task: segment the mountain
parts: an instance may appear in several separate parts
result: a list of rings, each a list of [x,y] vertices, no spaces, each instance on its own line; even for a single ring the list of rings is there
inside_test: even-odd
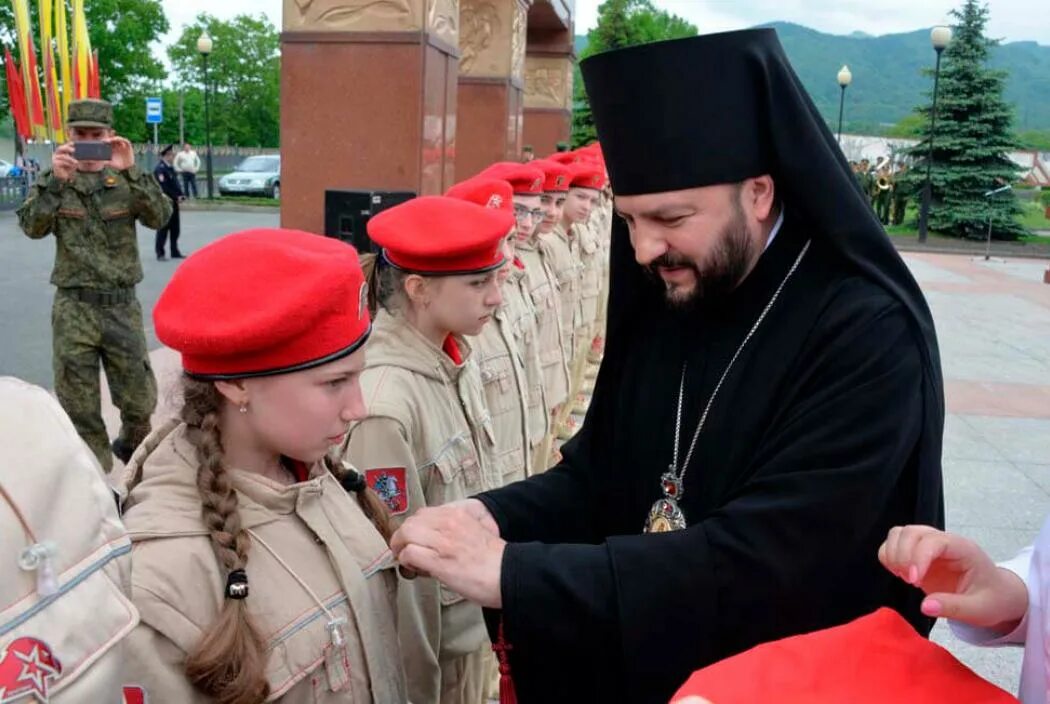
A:
[[[792,23],[774,22],[760,26],[775,28],[794,67],[818,108],[832,126],[837,122],[840,90],[835,78],[843,63],[849,66],[853,79],[846,93],[845,124],[849,131],[872,131],[896,123],[928,100],[928,94],[932,89],[932,77],[924,74],[923,69],[933,69],[935,54],[930,44],[929,29],[875,37],[859,32],[846,36],[827,34]],[[992,50],[989,65],[1008,72],[1004,98],[1015,106],[1015,128],[1019,130],[1050,130],[1050,47],[1031,42],[1003,43]],[[576,36],[577,54],[587,45],[586,37]]]

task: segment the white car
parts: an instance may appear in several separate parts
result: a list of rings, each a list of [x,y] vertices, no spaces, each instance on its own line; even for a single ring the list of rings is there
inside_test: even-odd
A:
[[[238,165],[234,171],[218,179],[218,189],[220,195],[261,195],[280,200],[280,155],[260,155],[246,158]]]

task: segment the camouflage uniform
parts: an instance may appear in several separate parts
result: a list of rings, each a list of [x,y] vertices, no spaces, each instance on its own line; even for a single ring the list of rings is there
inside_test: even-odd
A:
[[[879,187],[876,180],[876,184],[873,188],[874,195],[873,198],[873,204],[878,218],[883,225],[888,225],[890,222],[890,213],[892,194],[890,189],[884,189]]]
[[[55,234],[56,256],[51,281],[57,288],[52,313],[54,378],[56,395],[79,433],[108,471],[112,465],[111,449],[101,414],[99,363],[104,367],[114,403],[120,411],[122,424],[117,443],[133,449],[150,432],[150,417],[156,404],[157,388],[146,350],[141,308],[133,288],[143,277],[136,236],[135,219],[154,230],[164,225],[171,216],[171,206],[153,177],[134,166],[122,172],[108,167],[96,173],[80,172],[68,183],[56,178],[49,168],[39,177],[18,213],[21,228],[32,240]],[[87,100],[70,103],[69,126],[109,126],[112,122],[112,107],[103,101]]]

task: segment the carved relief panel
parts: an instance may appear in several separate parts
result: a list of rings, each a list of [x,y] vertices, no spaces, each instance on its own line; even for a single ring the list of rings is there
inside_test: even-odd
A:
[[[502,77],[515,76],[521,78],[525,49],[525,34],[527,15],[519,0],[462,0],[460,10],[461,24],[460,41],[461,55],[460,74],[469,76]]]
[[[291,31],[406,31],[423,29],[423,3],[427,0],[283,0],[283,30]],[[443,2],[455,4],[456,0],[445,0]]]
[[[459,0],[426,0],[427,6],[427,28],[430,33],[453,47],[458,47],[460,32],[460,15]]]
[[[572,61],[567,57],[530,57],[525,60],[525,108],[567,109],[572,107]]]

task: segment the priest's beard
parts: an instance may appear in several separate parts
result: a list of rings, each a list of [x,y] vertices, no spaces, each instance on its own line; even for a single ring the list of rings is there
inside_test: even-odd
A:
[[[735,289],[747,275],[755,258],[756,245],[747,226],[746,217],[740,204],[734,199],[734,211],[732,219],[719,233],[715,247],[702,265],[680,254],[666,253],[649,264],[646,270],[665,286],[665,299],[673,310],[688,311],[719,301]],[[695,275],[695,285],[689,290],[662,281],[658,273],[659,267],[677,267],[691,269]]]

